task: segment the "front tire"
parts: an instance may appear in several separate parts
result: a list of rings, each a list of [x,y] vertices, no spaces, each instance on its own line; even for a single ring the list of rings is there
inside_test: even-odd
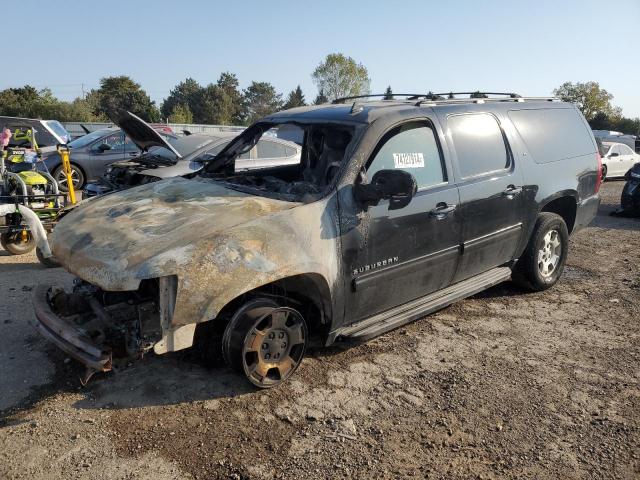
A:
[[[222,344],[224,358],[229,365],[242,374],[254,385],[260,388],[272,388],[287,380],[299,367],[306,349],[308,338],[307,325],[301,314],[292,308],[279,306],[275,301],[265,298],[257,298],[246,303],[234,314],[224,332]]]
[[[517,284],[532,291],[542,291],[554,286],[562,275],[568,252],[569,235],[566,224],[560,215],[543,211],[538,217],[532,235],[525,251],[515,267],[512,277]]]
[[[71,174],[75,193],[79,191],[84,187],[85,181],[85,177],[82,169],[78,166],[72,163],[71,165]],[[60,191],[65,193],[68,192],[67,179],[62,165],[59,165],[54,171],[53,176],[57,183]]]
[[[607,174],[607,166],[603,164],[602,166],[601,177],[601,181],[604,182],[606,178]]]
[[[22,231],[16,231],[14,232],[5,232],[0,235],[0,243],[4,249],[13,255],[22,255],[31,252],[36,246],[36,242],[34,236],[27,230],[25,239]]]

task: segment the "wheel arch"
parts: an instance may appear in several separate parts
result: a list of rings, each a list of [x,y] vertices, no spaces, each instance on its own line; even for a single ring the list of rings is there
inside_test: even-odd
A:
[[[548,199],[540,208],[540,212],[554,213],[562,217],[566,224],[569,234],[571,234],[575,225],[578,201],[576,192],[566,191]]]
[[[248,300],[261,296],[272,298],[286,299],[284,304],[300,311],[306,321],[311,335],[320,337],[324,340],[331,326],[333,315],[333,304],[330,286],[324,276],[318,273],[304,273],[279,278],[241,293],[224,304],[215,318],[198,324],[198,329],[212,322],[226,324],[236,310]]]

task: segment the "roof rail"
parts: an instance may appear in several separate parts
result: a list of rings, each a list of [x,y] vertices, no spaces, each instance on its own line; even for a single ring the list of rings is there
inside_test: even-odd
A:
[[[436,93],[430,92],[426,94],[391,94],[394,98],[389,100],[396,100],[395,97],[406,97],[406,101],[416,101],[413,106],[420,106],[424,104],[438,104],[465,103],[506,102],[543,101],[558,101],[557,97],[523,97],[517,93],[509,92],[490,92],[477,91],[473,92],[452,92]],[[387,97],[387,94],[371,94],[369,95],[363,95],[344,97],[333,100],[331,104],[343,104],[349,101],[353,101],[352,109],[352,113],[357,113],[362,110],[362,103],[357,100],[373,98]],[[462,95],[469,96],[464,98],[455,98]]]
[[[342,97],[336,99],[331,102],[333,104],[343,104],[350,100],[355,100],[369,98],[374,98],[387,97],[389,94],[370,94],[368,95],[362,95]],[[406,97],[409,99],[413,96],[415,99],[419,98],[424,97],[431,94],[404,94],[392,93],[391,96],[394,97]]]

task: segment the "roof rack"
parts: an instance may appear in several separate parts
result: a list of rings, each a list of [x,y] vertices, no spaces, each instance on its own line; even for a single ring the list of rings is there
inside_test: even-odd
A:
[[[557,97],[523,97],[516,93],[510,92],[491,92],[475,91],[473,92],[452,92],[436,93],[430,92],[426,94],[391,94],[394,98],[389,100],[395,100],[395,97],[406,97],[406,101],[416,101],[413,105],[418,106],[425,104],[438,105],[436,104],[469,103],[501,102],[510,101],[514,102],[535,101],[558,101]],[[354,101],[352,108],[352,114],[362,109],[362,104],[358,100],[373,98],[387,97],[387,94],[371,94],[338,98],[331,103],[336,104],[343,104],[349,101]],[[469,96],[465,98],[455,98],[462,95]]]

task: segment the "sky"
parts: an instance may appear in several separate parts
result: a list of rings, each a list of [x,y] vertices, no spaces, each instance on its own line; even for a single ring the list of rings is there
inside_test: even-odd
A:
[[[284,97],[299,84],[309,102],[318,94],[310,74],[328,53],[341,52],[368,67],[372,93],[383,93],[388,84],[397,93],[416,93],[477,90],[514,92],[528,96],[547,96],[563,82],[596,81],[611,94],[625,116],[640,117],[640,0],[578,1],[569,0],[501,1],[354,0],[294,1],[216,1],[112,0],[108,2],[21,0],[14,11],[29,22],[3,20],[2,31],[11,62],[1,62],[0,89],[30,84],[38,88],[49,87],[58,98],[70,100],[97,86],[101,77],[124,74],[133,77],[158,104],[176,84],[190,76],[202,84],[215,82],[222,71],[235,72],[243,89],[253,81],[270,81]]]

